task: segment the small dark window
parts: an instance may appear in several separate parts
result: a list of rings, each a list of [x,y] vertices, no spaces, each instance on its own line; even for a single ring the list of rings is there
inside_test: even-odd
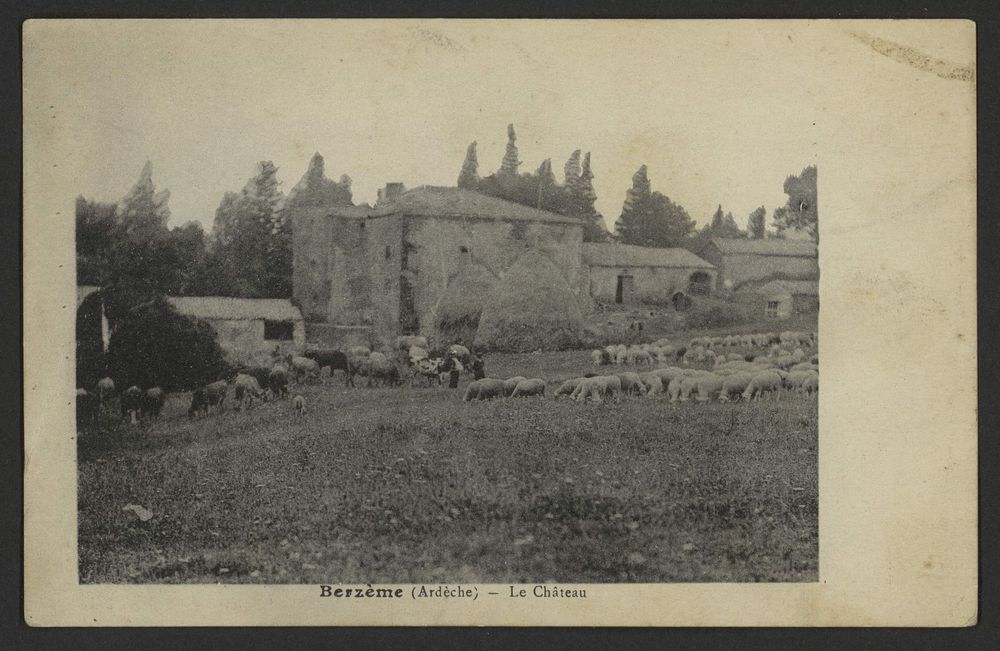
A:
[[[469,248],[466,246],[460,246],[460,252],[463,253],[469,253]]]
[[[778,317],[779,311],[780,301],[767,301],[766,310],[766,316],[771,317]]]
[[[294,322],[290,321],[279,321],[265,320],[264,325],[264,336],[265,340],[278,341],[292,341],[294,337]]]
[[[387,245],[385,247],[385,258],[387,259],[391,258],[392,253],[391,246]]]

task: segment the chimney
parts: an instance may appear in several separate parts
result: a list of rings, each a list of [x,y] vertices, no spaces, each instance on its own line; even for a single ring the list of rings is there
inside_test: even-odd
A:
[[[397,199],[405,190],[403,183],[397,182],[390,183],[386,183],[385,187],[378,190],[376,205],[391,203]]]

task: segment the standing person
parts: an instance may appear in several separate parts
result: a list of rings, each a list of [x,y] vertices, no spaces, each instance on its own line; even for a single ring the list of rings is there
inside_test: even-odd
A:
[[[485,366],[483,356],[480,354],[473,353],[470,364],[474,375],[474,380],[479,380],[485,378]]]
[[[462,365],[456,355],[450,355],[447,363],[449,366],[449,388],[454,389],[458,387],[458,385],[460,374],[463,369]]]

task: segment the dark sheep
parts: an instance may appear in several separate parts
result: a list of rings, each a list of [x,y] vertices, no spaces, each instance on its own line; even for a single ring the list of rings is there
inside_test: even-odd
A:
[[[134,426],[137,422],[137,416],[141,412],[143,405],[143,394],[139,387],[132,385],[122,392],[120,400],[121,416],[123,420],[128,418]]]
[[[288,397],[288,377],[287,373],[283,367],[277,366],[270,370],[266,385],[273,393],[275,398]]]
[[[271,368],[258,366],[247,367],[240,370],[241,373],[248,375],[254,378],[260,387],[265,388],[269,387],[269,379],[271,371]]]
[[[338,370],[343,371],[345,379],[345,385],[353,385],[353,369],[346,354],[340,350],[330,349],[318,349],[304,352],[302,356],[314,360],[320,367],[329,366],[332,372]]]
[[[144,417],[154,418],[159,418],[165,402],[165,392],[159,387],[152,387],[146,391],[143,397],[143,402],[142,411]]]
[[[192,401],[189,411],[189,416],[193,417],[199,412],[206,416],[208,415],[211,406],[217,406],[220,411],[224,410],[224,402],[228,389],[228,384],[224,381],[220,380],[195,390],[192,395]]]

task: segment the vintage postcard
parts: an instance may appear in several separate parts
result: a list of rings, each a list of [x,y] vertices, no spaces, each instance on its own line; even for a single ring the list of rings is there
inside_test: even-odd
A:
[[[977,621],[975,24],[964,21],[32,20],[24,24],[25,619],[38,626],[314,625],[965,626]]]

